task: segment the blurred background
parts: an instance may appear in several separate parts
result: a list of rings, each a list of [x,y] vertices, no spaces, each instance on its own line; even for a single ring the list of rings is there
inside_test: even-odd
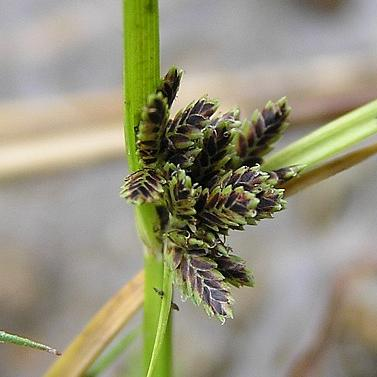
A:
[[[122,35],[121,2],[113,0],[0,0],[0,328],[44,342],[63,349],[105,301],[142,267],[141,246],[136,236],[132,208],[121,200],[118,194],[122,179],[127,173],[123,147],[121,83],[122,79]],[[275,221],[266,221],[241,233],[234,232],[231,238],[234,248],[247,260],[257,279],[256,288],[236,291],[235,318],[223,326],[208,319],[202,310],[176,299],[181,309],[175,316],[175,366],[179,377],[257,377],[288,376],[377,377],[377,233],[376,157],[361,165],[290,198],[287,210],[277,215]],[[224,108],[240,104],[243,116],[249,116],[256,107],[287,94],[293,108],[292,126],[280,146],[308,132],[332,118],[377,97],[377,2],[373,0],[294,0],[234,1],[160,0],[162,71],[175,64],[185,69],[185,75],[176,108],[205,93],[220,99]],[[12,346],[0,345],[0,377],[38,377],[55,360],[51,355]],[[129,352],[106,376],[128,376],[136,350]]]

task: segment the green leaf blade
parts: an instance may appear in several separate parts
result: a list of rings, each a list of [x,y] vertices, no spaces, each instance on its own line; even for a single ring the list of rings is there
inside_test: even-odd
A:
[[[377,133],[377,100],[372,102],[333,121],[286,147],[266,161],[263,165],[263,169],[270,170],[296,164],[305,164],[307,169],[326,159],[331,157],[341,152],[352,145],[356,144]]]
[[[136,339],[140,332],[140,328],[135,328],[124,336],[121,340],[117,343],[106,353],[96,360],[96,361],[89,369],[85,374],[85,377],[95,377],[99,376],[115,362],[127,349]]]
[[[371,157],[377,154],[377,143],[376,143],[369,146],[361,148],[353,152],[347,154],[325,163],[303,174],[283,185],[285,191],[285,195],[289,196],[299,192],[311,186],[335,175],[358,164]]]

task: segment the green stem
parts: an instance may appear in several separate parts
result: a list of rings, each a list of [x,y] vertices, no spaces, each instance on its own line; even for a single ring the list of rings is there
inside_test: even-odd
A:
[[[125,137],[128,163],[130,171],[140,170],[141,165],[137,155],[135,130],[140,120],[141,110],[145,104],[149,95],[155,91],[160,79],[159,44],[159,25],[158,0],[123,0],[124,32],[124,79],[125,117]],[[155,233],[160,224],[158,215],[154,206],[149,204],[136,207],[136,218],[139,234],[146,247],[144,260],[145,270],[145,294],[143,333],[144,337],[144,376],[147,371],[152,353],[158,322],[161,300],[153,288],[162,289],[163,272],[162,245]],[[155,376],[170,377],[171,353],[170,329],[168,329],[155,371]]]

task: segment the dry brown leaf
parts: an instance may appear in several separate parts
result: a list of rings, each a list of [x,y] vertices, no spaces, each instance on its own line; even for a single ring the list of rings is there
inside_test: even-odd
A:
[[[116,293],[97,313],[90,321],[83,330],[73,341],[54,364],[44,377],[76,377],[83,376],[87,370],[105,348],[133,316],[143,304],[144,298],[144,271],[140,271],[137,275]]]

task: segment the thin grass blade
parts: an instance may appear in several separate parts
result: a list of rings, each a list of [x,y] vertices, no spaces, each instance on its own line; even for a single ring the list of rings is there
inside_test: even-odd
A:
[[[161,304],[159,318],[155,340],[150,362],[147,374],[147,377],[153,377],[155,369],[159,356],[167,329],[170,316],[172,296],[173,288],[172,290],[173,276],[172,272],[169,267],[165,263],[164,267],[163,284],[163,291],[162,302]]]
[[[137,275],[116,293],[97,313],[66,350],[63,355],[51,368],[44,376],[47,377],[60,377],[64,376],[75,377],[83,376],[96,359],[105,348],[140,308],[144,299],[143,295],[144,283],[144,272],[140,271]]]
[[[286,166],[298,164],[305,164],[307,169],[309,169],[318,163],[335,155],[341,152],[347,148],[377,133],[377,100],[375,100],[331,122],[308,135],[291,144],[274,155],[263,164],[264,170],[272,170]]]
[[[134,329],[128,333],[117,343],[96,361],[89,369],[85,374],[85,377],[95,377],[99,376],[119,358],[136,339],[141,332],[141,328],[139,327]]]
[[[337,174],[358,164],[372,156],[377,154],[377,143],[347,154],[325,164],[311,170],[293,179],[284,185],[286,192],[286,196],[292,195],[326,179]]]

